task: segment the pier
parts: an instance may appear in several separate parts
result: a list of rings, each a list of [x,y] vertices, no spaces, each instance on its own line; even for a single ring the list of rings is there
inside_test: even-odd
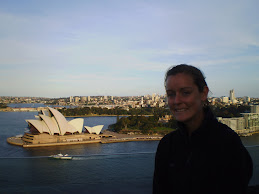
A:
[[[50,138],[54,139],[51,141],[48,139],[48,141],[43,141],[41,137],[36,136],[32,137],[33,135],[26,133],[21,137],[11,137],[7,138],[7,142],[12,145],[21,146],[25,148],[34,147],[60,146],[67,145],[89,144],[90,143],[103,143],[101,144],[110,143],[126,142],[135,141],[159,141],[162,137],[163,136],[155,135],[137,135],[121,134],[109,131],[105,131],[105,132],[99,135],[90,135],[88,134],[76,135],[72,138],[73,135],[55,136],[50,136],[46,134],[41,134],[41,136],[48,136],[47,138],[45,137],[45,139],[52,137]],[[29,143],[29,139],[30,137],[30,141]]]

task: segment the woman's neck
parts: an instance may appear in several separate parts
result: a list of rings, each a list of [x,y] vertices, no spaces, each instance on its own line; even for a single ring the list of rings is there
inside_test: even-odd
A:
[[[205,114],[203,109],[202,109],[199,114],[196,115],[195,118],[194,118],[191,120],[184,123],[186,128],[188,132],[188,135],[191,136],[191,134],[201,126],[203,121],[205,117]]]

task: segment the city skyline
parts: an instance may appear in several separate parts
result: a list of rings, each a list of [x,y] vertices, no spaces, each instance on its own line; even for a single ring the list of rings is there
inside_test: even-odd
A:
[[[247,1],[224,1],[210,2],[201,0],[195,1],[159,1],[127,0],[122,2],[113,0],[89,1],[77,0],[72,2],[67,0],[61,1],[37,1],[27,0],[21,1],[0,1],[0,22],[1,26],[0,41],[0,96],[23,96],[56,98],[74,96],[141,96],[155,93],[161,95],[165,95],[164,84],[164,74],[170,66],[184,63],[196,66],[201,69],[204,73],[211,92],[208,97],[215,97],[228,96],[230,90],[234,88],[236,97],[250,96],[258,99],[259,67],[258,63],[259,39],[259,25],[257,21],[259,17],[257,9],[259,2],[255,0]]]
[[[114,95],[116,96],[110,95],[78,95],[66,96],[54,97],[36,96],[0,96],[0,100],[2,98],[30,98],[35,99],[39,98],[58,99],[64,99],[66,98],[71,100],[72,99],[78,98],[79,100],[82,99],[85,101],[90,101],[90,99],[97,98],[102,98],[107,100],[109,97],[112,101],[114,97],[115,98],[135,98],[144,97],[151,98],[158,97],[162,97],[166,98],[167,97],[167,93],[163,94],[151,93],[153,94],[137,95]],[[227,99],[232,102],[236,101],[236,99],[258,99],[258,97],[251,97],[247,95],[243,96],[239,96],[235,97],[235,93],[233,88],[232,90],[229,91],[229,95],[217,96],[212,96],[208,95],[208,99]]]

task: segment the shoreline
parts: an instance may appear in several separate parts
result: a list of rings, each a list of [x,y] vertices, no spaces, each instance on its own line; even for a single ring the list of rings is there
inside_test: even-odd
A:
[[[251,136],[255,134],[259,133],[259,131],[254,131],[256,132],[249,132],[244,134],[243,132],[243,134],[239,133],[241,134],[237,133],[240,137],[246,137]]]
[[[105,130],[105,132],[100,136],[104,136],[99,139],[92,139],[80,141],[72,142],[61,142],[47,143],[31,144],[25,143],[22,139],[22,137],[11,137],[7,138],[7,142],[12,145],[19,146],[26,148],[35,147],[42,147],[57,146],[76,145],[83,144],[102,143],[100,144],[115,143],[127,142],[138,141],[160,141],[163,137],[165,135],[149,135],[137,134],[139,135],[134,134],[128,135],[130,134],[122,134],[110,131]],[[256,134],[259,132],[256,132],[252,134]],[[106,136],[111,136],[109,137]]]
[[[100,144],[113,143],[127,142],[136,141],[159,141],[161,140],[163,136],[157,135],[135,135],[121,134],[109,131],[105,131],[102,135],[110,136],[112,137],[103,137],[99,139],[92,140],[88,140],[72,142],[63,142],[47,143],[31,144],[25,143],[22,139],[22,137],[11,137],[7,138],[7,142],[12,145],[24,147],[24,148],[39,147],[59,146],[70,145],[86,144],[93,143],[102,143]]]

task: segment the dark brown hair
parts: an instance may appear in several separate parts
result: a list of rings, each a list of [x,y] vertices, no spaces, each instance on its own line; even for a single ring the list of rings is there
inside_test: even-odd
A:
[[[193,66],[185,64],[179,64],[181,65],[177,65],[170,68],[169,69],[166,73],[165,76],[165,80],[164,84],[166,88],[166,82],[169,76],[174,75],[178,75],[176,74],[183,73],[189,75],[193,78],[195,84],[198,88],[199,92],[202,92],[205,86],[208,87],[206,81],[205,82],[205,77],[201,71],[197,68]],[[205,107],[209,105],[209,103],[208,98],[204,103],[204,105]]]
[[[185,64],[182,64],[171,67],[166,73],[165,78],[165,85],[166,87],[166,82],[168,77],[172,75],[177,75],[175,74],[183,73],[189,75],[193,78],[195,84],[198,88],[199,92],[202,92],[205,86],[207,86],[208,87],[203,74],[199,69],[193,66]]]

